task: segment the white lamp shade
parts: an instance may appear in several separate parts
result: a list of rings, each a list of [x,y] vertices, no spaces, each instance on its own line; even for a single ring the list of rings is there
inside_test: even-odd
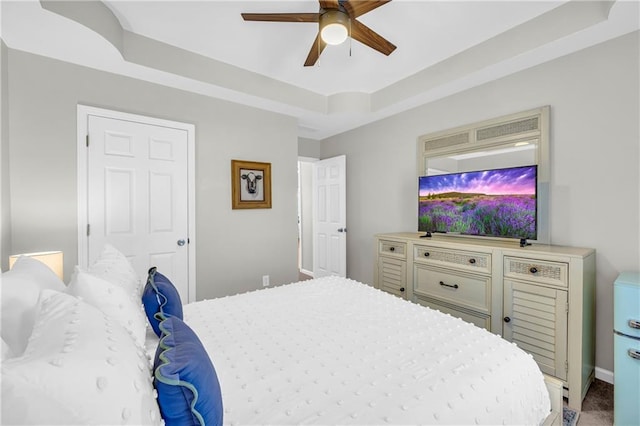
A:
[[[346,27],[341,23],[334,23],[327,25],[322,29],[321,34],[322,40],[326,43],[330,45],[338,45],[342,43],[346,40],[348,36],[348,32]]]
[[[319,24],[320,28],[320,37],[326,44],[333,45],[337,45],[343,43],[348,37],[349,33],[348,29],[350,25],[348,14],[338,10],[329,10],[321,15]]]
[[[9,268],[11,269],[16,261],[20,256],[27,256],[37,260],[43,263],[49,267],[62,281],[63,279],[63,251],[49,251],[47,252],[42,252],[30,253],[18,254],[10,256],[9,261]]]

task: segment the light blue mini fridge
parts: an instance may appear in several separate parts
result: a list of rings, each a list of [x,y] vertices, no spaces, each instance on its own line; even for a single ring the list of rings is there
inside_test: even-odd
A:
[[[614,284],[614,425],[619,426],[640,426],[640,272],[624,272],[619,275]]]

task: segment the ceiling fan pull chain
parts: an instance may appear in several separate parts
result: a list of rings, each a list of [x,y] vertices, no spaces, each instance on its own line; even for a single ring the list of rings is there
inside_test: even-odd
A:
[[[352,55],[352,45],[351,28],[351,19],[349,19],[349,57],[353,56]]]

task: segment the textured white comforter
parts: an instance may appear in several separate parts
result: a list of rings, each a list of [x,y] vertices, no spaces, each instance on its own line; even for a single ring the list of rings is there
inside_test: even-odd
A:
[[[550,412],[549,397],[540,371],[531,356],[498,336],[447,315],[400,299],[355,281],[334,277],[327,277],[239,295],[189,304],[184,307],[185,320],[200,337],[215,365],[222,389],[225,423],[238,425],[259,424],[510,424],[540,424]]]

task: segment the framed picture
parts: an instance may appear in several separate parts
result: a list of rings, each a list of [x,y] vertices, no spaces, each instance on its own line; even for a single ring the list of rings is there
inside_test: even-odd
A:
[[[268,208],[272,208],[271,195],[271,163],[254,162],[235,160],[231,160],[232,202],[232,209],[245,209]]]

